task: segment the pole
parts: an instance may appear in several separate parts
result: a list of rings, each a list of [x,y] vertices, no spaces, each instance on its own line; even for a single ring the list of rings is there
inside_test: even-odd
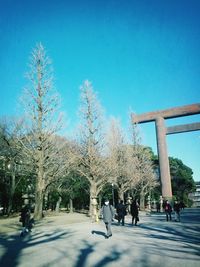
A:
[[[112,182],[112,197],[113,203],[113,207],[115,207],[114,194],[114,184]]]

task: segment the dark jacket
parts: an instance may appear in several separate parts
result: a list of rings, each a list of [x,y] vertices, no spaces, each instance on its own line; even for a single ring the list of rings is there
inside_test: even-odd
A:
[[[119,203],[117,206],[116,210],[119,216],[123,217],[126,216],[127,212],[126,211],[126,207],[123,203]]]
[[[131,205],[131,215],[134,216],[138,216],[138,214],[139,206],[137,202],[133,202]]]
[[[180,212],[180,204],[178,203],[174,203],[174,211],[178,213]]]
[[[29,226],[30,216],[30,210],[28,206],[26,206],[22,208],[20,221],[22,222],[22,226],[24,227],[28,227]]]
[[[165,206],[165,212],[171,213],[172,212],[172,208],[170,204],[171,203],[166,203]]]

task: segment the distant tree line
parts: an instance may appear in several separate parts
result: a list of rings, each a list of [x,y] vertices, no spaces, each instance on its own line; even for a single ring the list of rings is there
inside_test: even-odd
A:
[[[151,148],[142,146],[137,125],[130,122],[130,129],[125,133],[116,117],[105,120],[103,110],[91,83],[86,79],[80,88],[80,99],[79,124],[71,139],[63,134],[64,124],[63,115],[60,111],[60,98],[54,87],[51,61],[48,57],[43,46],[39,43],[32,52],[27,75],[27,84],[22,95],[21,102],[23,109],[23,115],[19,118],[1,118],[0,125],[0,205],[3,209],[3,213],[8,215],[13,211],[19,211],[24,203],[28,203],[33,207],[35,219],[41,219],[44,208],[59,211],[61,207],[67,208],[71,211],[75,209],[88,209],[90,215],[94,221],[103,198],[108,197],[116,202],[120,199],[126,200],[131,197],[140,199],[141,206],[145,206],[146,197],[150,194],[158,200],[161,194],[158,171],[158,161]],[[194,189],[194,182],[192,178],[192,170],[183,164],[181,160],[170,158],[170,166],[174,196],[188,203],[187,195]]]

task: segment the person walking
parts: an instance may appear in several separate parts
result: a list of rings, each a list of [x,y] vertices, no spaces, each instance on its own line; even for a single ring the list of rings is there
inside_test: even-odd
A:
[[[112,236],[111,225],[112,222],[114,217],[115,212],[113,206],[109,204],[109,200],[107,199],[106,199],[103,206],[101,211],[104,223],[105,223],[106,228],[107,232],[105,236],[106,240],[107,239]]]
[[[132,226],[134,223],[135,220],[135,225],[137,225],[137,223],[139,220],[139,205],[137,200],[134,200],[131,205],[131,209],[132,221]]]
[[[157,201],[156,206],[157,213],[160,213],[160,203],[161,202]]]
[[[180,222],[180,203],[177,201],[175,201],[174,206],[175,218],[176,223],[177,221]]]
[[[166,219],[167,221],[170,220],[171,222],[172,218],[171,216],[172,210],[172,208],[168,200],[167,199],[164,207],[166,215]]]
[[[21,212],[20,221],[22,224],[22,230],[20,236],[22,236],[26,233],[30,231],[30,219],[31,215],[29,206],[27,205],[26,205],[22,208]]]
[[[124,226],[125,218],[125,217],[127,214],[126,210],[126,206],[123,204],[123,200],[119,200],[121,201],[119,202],[116,208],[116,210],[118,217],[118,222],[120,226],[120,222],[122,222],[122,226]]]

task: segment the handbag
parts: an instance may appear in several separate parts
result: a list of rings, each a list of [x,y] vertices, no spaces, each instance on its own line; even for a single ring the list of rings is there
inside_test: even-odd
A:
[[[114,217],[114,219],[118,220],[118,214],[115,214]]]

